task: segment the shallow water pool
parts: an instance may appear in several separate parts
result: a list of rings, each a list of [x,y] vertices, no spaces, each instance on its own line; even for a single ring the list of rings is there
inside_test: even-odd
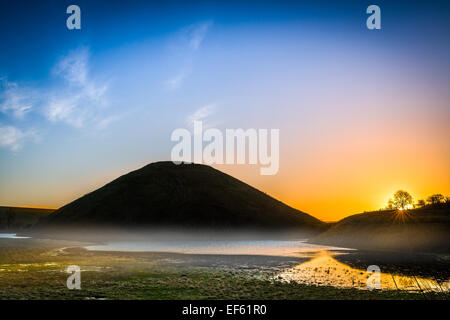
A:
[[[0,238],[13,239],[27,239],[31,237],[24,237],[15,235],[17,234],[4,233],[0,233]]]

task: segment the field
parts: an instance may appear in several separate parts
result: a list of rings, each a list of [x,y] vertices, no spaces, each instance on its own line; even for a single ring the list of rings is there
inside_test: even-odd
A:
[[[80,247],[80,243],[47,240],[15,239],[0,239],[0,299],[220,299],[425,299],[442,299],[446,297],[441,294],[426,294],[398,291],[364,291],[356,289],[340,289],[331,287],[302,285],[292,282],[283,282],[273,278],[274,272],[277,268],[271,266],[256,272],[250,268],[242,268],[241,264],[233,262],[246,257],[228,257],[229,264],[223,263],[222,257],[211,257],[207,264],[202,257],[167,253],[152,253],[92,252]],[[69,290],[66,286],[67,277],[66,268],[70,265],[77,265],[81,267],[81,290]],[[295,262],[281,258],[272,258],[274,265],[283,267]]]

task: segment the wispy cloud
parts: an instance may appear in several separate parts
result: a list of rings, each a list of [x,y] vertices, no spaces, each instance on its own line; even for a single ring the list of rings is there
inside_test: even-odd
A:
[[[47,119],[53,122],[59,121],[63,121],[75,127],[81,127],[84,125],[86,116],[87,116],[80,107],[80,95],[77,95],[66,98],[62,97],[52,97],[48,103],[46,113]]]
[[[62,76],[65,79],[70,83],[84,87],[88,82],[88,64],[89,52],[87,48],[81,48],[71,52],[66,56],[61,59],[56,65],[53,70],[54,74]]]
[[[15,82],[8,81],[5,77],[0,77],[0,112],[6,115],[5,119],[12,118],[16,120],[23,120],[29,112],[43,117],[50,122],[62,122],[77,128],[88,127],[96,131],[104,130],[112,123],[119,120],[119,115],[112,115],[107,111],[109,106],[108,95],[109,82],[96,80],[90,73],[89,54],[88,48],[81,48],[70,52],[56,63],[51,76],[57,80],[62,79],[58,83],[45,88],[40,88],[31,86],[25,87]],[[22,129],[20,125],[25,123],[15,121],[3,124],[0,128],[0,147],[15,151],[20,149],[26,139],[38,137],[37,131]]]
[[[99,113],[108,103],[106,95],[109,86],[105,83],[99,83],[90,78],[89,73],[89,50],[82,48],[71,52],[65,57],[59,61],[54,69],[54,74],[59,77],[63,78],[66,82],[67,86],[65,90],[58,90],[51,93],[45,112],[48,119],[53,122],[58,121],[62,121],[76,127],[83,127],[87,121],[103,121],[99,117]]]
[[[198,51],[207,34],[213,23],[212,21],[208,21],[190,25],[182,29],[179,33],[177,39],[177,43],[176,47],[183,52],[183,56],[189,61],[185,65],[182,70],[164,82],[165,87],[169,90],[175,90],[181,87],[181,86],[191,72],[191,65],[190,61],[194,52]]]
[[[189,46],[190,48],[191,49],[195,51],[199,49],[208,31],[211,27],[213,25],[212,21],[206,21],[208,22],[204,22],[191,25],[187,27],[184,31],[187,37]]]
[[[170,90],[174,90],[179,88],[186,77],[188,73],[183,71],[169,79],[165,82],[166,88]]]
[[[31,111],[33,104],[32,93],[27,89],[19,87],[17,83],[10,82],[5,78],[0,78],[0,111],[6,114],[10,114],[14,117],[19,119],[23,119],[27,113]]]
[[[0,148],[6,148],[12,151],[18,151],[22,147],[25,140],[31,138],[37,139],[34,132],[30,131],[25,132],[13,126],[0,126]]]
[[[112,116],[108,116],[98,121],[95,128],[100,131],[103,131],[113,123],[121,119],[121,116],[117,115],[110,115]]]
[[[187,117],[186,121],[189,127],[193,127],[194,122],[197,121],[202,121],[203,123],[203,127],[205,128],[210,127],[213,125],[210,120],[210,116],[216,112],[217,106],[214,102],[213,104],[210,104],[198,109]]]

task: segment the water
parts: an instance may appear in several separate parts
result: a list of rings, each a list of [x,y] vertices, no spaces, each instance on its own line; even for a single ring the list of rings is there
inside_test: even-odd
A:
[[[109,251],[148,252],[160,252],[190,254],[243,256],[247,255],[255,256],[292,257],[296,259],[290,267],[283,266],[279,267],[268,267],[268,259],[262,259],[262,264],[258,266],[259,270],[271,269],[275,274],[271,277],[276,281],[291,281],[304,284],[345,288],[369,289],[367,284],[370,274],[365,270],[369,265],[376,264],[371,261],[363,261],[363,267],[352,267],[338,260],[344,255],[358,255],[357,250],[312,244],[302,240],[262,240],[254,241],[242,240],[240,241],[171,241],[113,242],[101,245],[87,246],[89,250]],[[450,292],[450,281],[446,278],[420,276],[413,272],[406,276],[400,272],[396,273],[383,272],[386,266],[382,264],[380,276],[381,289],[432,292]]]
[[[283,281],[292,281],[311,285],[334,286],[334,287],[347,288],[368,289],[368,281],[371,274],[365,270],[352,267],[339,261],[334,257],[335,253],[326,250],[317,252],[307,261],[282,271],[276,275],[276,278]],[[413,275],[409,276],[383,272],[383,267],[381,264],[380,283],[380,288],[386,290],[399,290],[429,292],[450,292],[450,281],[439,281],[435,279]]]
[[[12,239],[27,239],[31,237],[26,237],[18,236],[15,234],[10,234],[0,233],[0,240],[1,238]]]

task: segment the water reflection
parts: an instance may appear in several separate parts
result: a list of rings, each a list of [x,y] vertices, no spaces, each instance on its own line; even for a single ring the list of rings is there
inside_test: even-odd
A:
[[[30,237],[25,237],[17,236],[16,234],[12,234],[0,233],[0,238],[13,239],[27,239]]]
[[[312,285],[331,286],[343,288],[355,288],[367,290],[367,281],[370,275],[366,270],[353,268],[341,262],[334,258],[337,253],[324,250],[313,254],[310,260],[299,264],[276,275],[275,278],[284,281],[292,281]],[[431,278],[418,277],[414,276],[405,276],[396,274],[380,272],[381,289],[386,290],[401,290],[431,292],[449,292],[450,288],[450,281],[437,281]],[[382,272],[384,266],[380,266]]]

